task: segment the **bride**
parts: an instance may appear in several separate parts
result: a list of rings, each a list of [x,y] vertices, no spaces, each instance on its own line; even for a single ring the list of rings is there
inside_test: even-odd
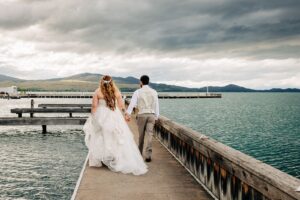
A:
[[[125,109],[121,93],[114,83],[111,77],[106,75],[101,78],[99,87],[95,92],[93,96],[91,115],[87,120],[83,128],[85,135],[85,142],[89,150],[89,166],[100,167],[104,164],[111,170],[115,172],[130,173],[137,175],[145,174],[148,170],[134,140],[133,135],[124,118],[121,111],[125,112]]]

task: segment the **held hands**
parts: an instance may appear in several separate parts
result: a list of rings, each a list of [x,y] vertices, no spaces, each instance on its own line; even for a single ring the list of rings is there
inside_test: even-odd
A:
[[[129,114],[127,113],[125,113],[125,120],[128,122],[130,122],[131,118]]]
[[[122,108],[122,113],[123,111],[125,119],[128,123],[129,122],[131,117],[130,116],[126,111],[125,108]]]

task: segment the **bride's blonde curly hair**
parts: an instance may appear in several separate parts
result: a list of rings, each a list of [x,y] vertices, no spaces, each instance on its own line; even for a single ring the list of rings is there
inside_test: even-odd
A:
[[[102,77],[100,81],[100,88],[105,100],[107,105],[111,110],[115,110],[116,108],[116,91],[118,91],[118,89],[113,80],[112,81],[112,77],[108,75],[106,75]]]

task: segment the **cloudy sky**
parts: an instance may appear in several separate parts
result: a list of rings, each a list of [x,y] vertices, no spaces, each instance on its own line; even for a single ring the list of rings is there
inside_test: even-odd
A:
[[[291,87],[300,87],[300,0],[164,0],[143,0],[137,1],[121,0],[0,0],[0,74],[8,75],[28,79],[41,79],[66,76],[86,72],[108,74],[116,76],[138,76],[148,73],[154,82],[161,82],[191,87],[197,87],[209,85],[224,85],[232,83],[252,88]]]

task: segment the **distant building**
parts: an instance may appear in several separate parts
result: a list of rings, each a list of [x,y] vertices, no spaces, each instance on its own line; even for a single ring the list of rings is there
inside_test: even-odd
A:
[[[9,87],[6,87],[0,88],[0,93],[8,93],[11,97],[13,95],[17,96],[18,95],[17,86],[13,86]]]

